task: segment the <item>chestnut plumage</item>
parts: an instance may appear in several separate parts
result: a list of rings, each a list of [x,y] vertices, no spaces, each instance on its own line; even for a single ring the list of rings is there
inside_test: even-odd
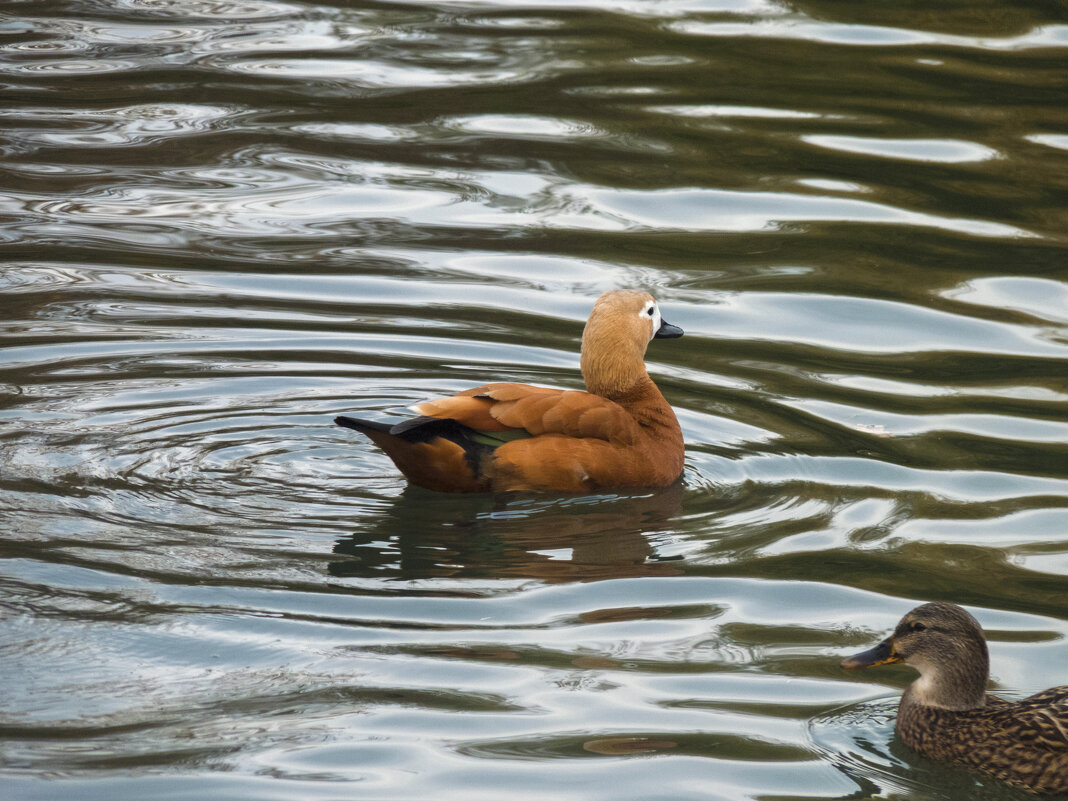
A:
[[[411,407],[421,416],[392,426],[343,416],[334,422],[365,434],[388,455],[411,483],[433,490],[449,492],[490,492],[528,490],[579,493],[613,489],[664,486],[676,481],[683,471],[684,445],[678,419],[644,367],[645,348],[652,339],[682,337],[682,329],[663,321],[653,296],[641,291],[618,290],[605,293],[594,304],[582,337],[581,368],[588,391],[572,391],[513,383],[493,383]]]

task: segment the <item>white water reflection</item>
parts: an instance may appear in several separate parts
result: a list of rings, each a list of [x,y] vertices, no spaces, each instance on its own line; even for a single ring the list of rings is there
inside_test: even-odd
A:
[[[1068,150],[1068,135],[1064,134],[1033,134],[1026,137],[1027,140],[1035,143],[1062,150]]]
[[[974,279],[959,287],[946,291],[944,296],[961,302],[999,309],[1010,309],[1057,323],[1068,323],[1068,284],[1045,278],[1017,276],[995,276]]]
[[[673,117],[711,118],[722,117],[731,117],[803,119],[817,119],[822,116],[816,113],[787,109],[779,109],[742,106],[702,105],[664,105],[646,107],[649,112],[669,115]]]
[[[821,147],[882,157],[924,162],[952,163],[976,162],[999,157],[998,151],[975,143],[960,141],[920,139],[885,139],[824,135],[802,136],[803,141]]]
[[[913,47],[937,45],[942,47],[998,51],[1033,50],[1068,46],[1068,25],[1048,25],[1039,27],[1018,35],[999,37],[960,36],[912,29],[795,19],[763,20],[749,23],[685,20],[668,23],[671,30],[689,35],[730,38],[748,36],[773,39],[792,39],[831,44],[868,47]]]
[[[55,200],[47,195],[16,191],[0,202],[0,210],[25,217],[19,226],[27,235],[42,225],[51,226],[64,221],[74,225],[95,225],[99,236],[109,237],[108,223],[138,219],[165,224],[173,229],[238,234],[331,236],[331,225],[343,225],[354,218],[397,219],[408,225],[533,228],[538,227],[595,231],[657,230],[731,232],[777,230],[793,223],[834,222],[927,227],[979,237],[1032,237],[1037,235],[1023,228],[987,220],[945,217],[857,199],[776,192],[749,192],[688,188],[642,191],[573,184],[539,175],[406,168],[382,163],[316,159],[279,152],[241,155],[247,166],[237,171],[160,175],[151,186],[111,187],[84,193],[75,200]],[[221,185],[212,188],[172,186],[178,178],[210,177]],[[298,168],[305,175],[276,168],[283,164]]]
[[[663,230],[756,231],[777,228],[792,222],[841,221],[932,227],[984,237],[1026,237],[1035,235],[1025,229],[984,220],[954,219],[916,212],[862,200],[767,192],[744,192],[690,188],[643,192],[591,187],[571,190],[580,198],[587,201],[582,207],[627,227],[636,225]],[[575,216],[570,216],[566,224],[576,225]]]

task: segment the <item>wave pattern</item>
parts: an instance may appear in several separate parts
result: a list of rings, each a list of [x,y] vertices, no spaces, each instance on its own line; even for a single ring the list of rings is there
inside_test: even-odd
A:
[[[843,676],[839,656],[875,639],[919,599],[968,603],[989,631],[996,688],[1016,695],[1063,682],[1068,652],[1068,382],[1065,58],[1068,24],[1052,6],[982,2],[961,10],[812,1],[684,0],[289,3],[252,0],[11,1],[0,19],[0,244],[0,647],[6,675],[0,762],[6,797],[338,797],[642,798],[1003,798],[967,775],[931,769],[893,739],[893,698],[909,671]],[[444,497],[406,487],[384,455],[329,423],[342,411],[387,419],[418,400],[495,378],[579,388],[577,348],[583,319],[603,289],[647,287],[687,337],[650,346],[649,368],[679,413],[688,447],[683,483],[657,492],[581,497]]]

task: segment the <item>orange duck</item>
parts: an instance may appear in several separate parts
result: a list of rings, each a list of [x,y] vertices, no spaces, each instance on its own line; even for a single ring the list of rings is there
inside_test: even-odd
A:
[[[620,488],[670,485],[682,474],[685,448],[676,415],[646,371],[643,357],[652,338],[680,338],[683,329],[664,322],[653,296],[641,291],[617,290],[604,293],[596,302],[583,332],[580,366],[588,391],[574,391],[511,383],[486,384],[443,399],[424,402],[411,408],[422,416],[393,425],[339,416],[334,422],[366,435],[387,454],[410,482],[428,489],[447,492],[494,492],[524,490],[581,493]]]

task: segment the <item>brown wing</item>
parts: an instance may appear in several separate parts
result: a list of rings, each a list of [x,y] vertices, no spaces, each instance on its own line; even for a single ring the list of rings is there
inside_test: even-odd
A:
[[[1013,717],[1018,726],[1021,736],[1039,746],[1049,750],[1068,754],[1068,686],[1060,686],[1041,692],[1018,703],[1019,709]]]
[[[513,428],[496,420],[492,415],[490,410],[495,405],[492,399],[474,397],[465,392],[454,396],[424,402],[410,407],[422,416],[446,419],[452,419],[471,428],[481,431],[503,431]]]
[[[619,405],[600,396],[580,391],[569,391],[512,383],[496,383],[468,390],[454,396],[417,405],[412,408],[424,416],[452,418],[474,429],[486,431],[524,429],[534,436],[545,434],[558,434],[570,437],[598,439],[621,445],[632,445],[639,439],[640,429],[631,415]]]

